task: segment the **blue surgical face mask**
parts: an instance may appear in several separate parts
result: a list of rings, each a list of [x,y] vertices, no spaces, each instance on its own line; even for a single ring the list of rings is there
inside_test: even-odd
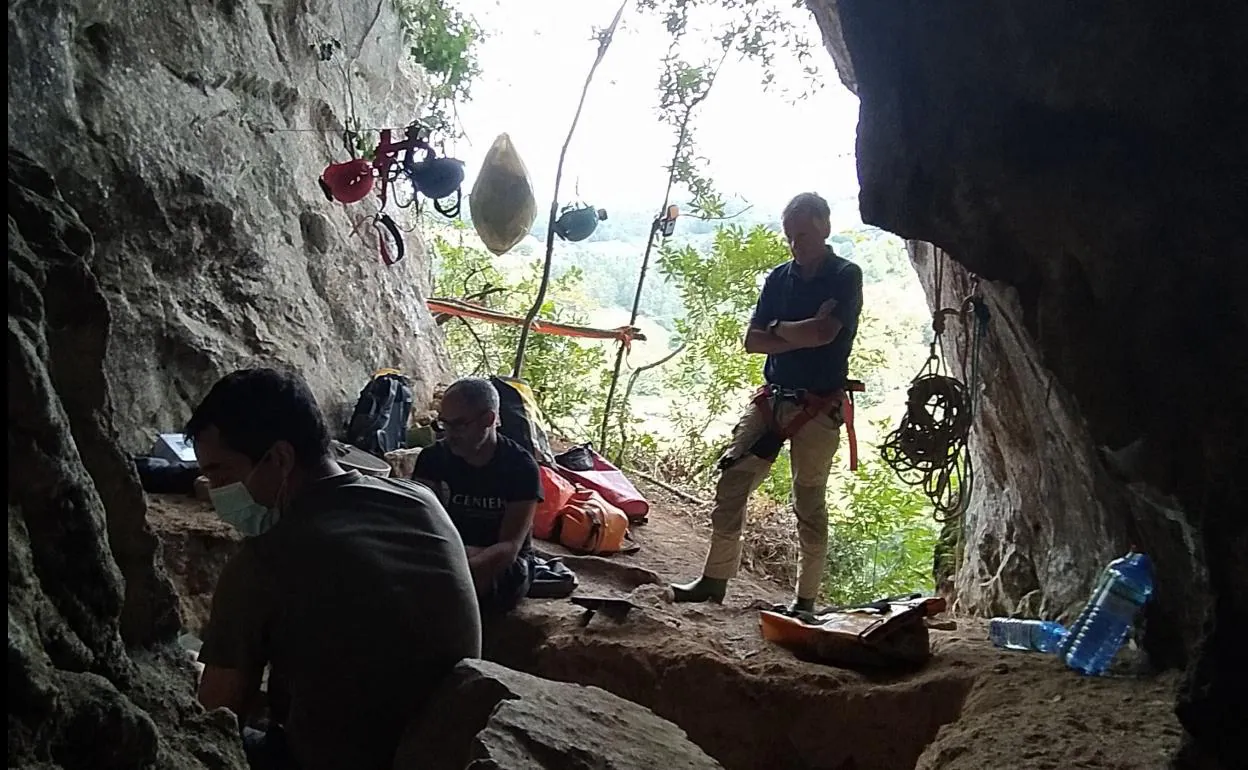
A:
[[[209,493],[211,501],[219,517],[237,530],[246,537],[255,537],[265,533],[275,525],[281,516],[278,507],[266,507],[256,502],[244,482],[236,482],[217,488],[210,488]],[[284,480],[278,494],[279,500],[285,485]]]

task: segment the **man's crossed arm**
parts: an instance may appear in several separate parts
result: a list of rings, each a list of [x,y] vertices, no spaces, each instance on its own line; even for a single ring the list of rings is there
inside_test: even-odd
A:
[[[818,347],[832,343],[843,327],[842,322],[831,314],[838,304],[835,299],[828,299],[821,305],[813,317],[799,321],[789,321],[776,323],[768,329],[753,327],[748,329],[744,343],[747,352],[762,354],[779,354],[798,349]]]

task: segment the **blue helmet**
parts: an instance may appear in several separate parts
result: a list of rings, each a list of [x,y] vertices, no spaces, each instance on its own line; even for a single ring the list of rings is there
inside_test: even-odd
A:
[[[586,204],[579,206],[566,206],[554,226],[555,233],[562,239],[573,242],[583,241],[592,235],[595,231],[599,221],[604,221],[608,219],[607,212],[603,209],[597,209]]]

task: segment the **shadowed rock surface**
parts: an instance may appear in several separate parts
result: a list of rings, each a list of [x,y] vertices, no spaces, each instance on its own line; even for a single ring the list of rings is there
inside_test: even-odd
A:
[[[284,0],[275,3],[33,2],[20,0],[9,7],[9,143],[47,167],[96,240],[91,263],[114,317],[106,373],[118,397],[115,420],[124,448],[146,452],[156,430],[178,430],[196,402],[223,373],[254,362],[280,362],[296,367],[307,379],[335,429],[346,420],[364,382],[380,366],[394,366],[415,377],[416,402],[423,404],[446,371],[445,355],[423,302],[428,263],[417,233],[407,234],[408,257],[390,268],[380,262],[374,229],[356,224],[376,210],[370,202],[349,207],[326,201],[316,182],[326,164],[349,159],[341,135],[352,114],[366,127],[403,127],[413,120],[426,93],[422,75],[408,61],[392,3],[375,0]],[[317,54],[330,45],[328,62]]]
[[[478,770],[646,770],[659,767],[675,770],[710,770],[723,767],[690,741],[682,730],[643,707],[598,688],[543,679],[485,661],[462,661],[437,695],[437,704],[427,719],[403,738],[394,770],[458,770],[469,767]]]
[[[176,597],[155,549],[156,541],[145,521],[145,498],[112,429],[112,398],[104,377],[104,344],[110,329],[109,307],[88,265],[93,239],[72,208],[61,199],[51,177],[29,159],[10,151],[8,190],[8,454],[8,767],[123,768],[170,767],[240,768],[245,766],[232,719],[223,713],[208,715],[194,703],[191,665],[171,643],[180,626]]]
[[[857,146],[862,219],[914,240],[911,254],[933,305],[957,306],[969,288],[969,272],[979,275],[993,317],[982,361],[982,399],[973,446],[980,484],[968,515],[963,566],[954,580],[963,608],[989,614],[1021,609],[1051,617],[1069,613],[1109,559],[1135,544],[1154,558],[1158,587],[1143,639],[1156,664],[1189,666],[1189,684],[1178,713],[1196,740],[1188,750],[1231,765],[1238,726],[1248,722],[1242,698],[1244,678],[1232,632],[1248,623],[1244,473],[1248,340],[1248,238],[1241,221],[1248,204],[1248,145],[1244,141],[1248,99],[1248,6],[1227,0],[1179,6],[1161,1],[1106,6],[1066,1],[926,3],[919,0],[808,0],[847,82],[862,102]],[[947,352],[956,370],[969,357],[964,326],[951,324]],[[943,290],[937,297],[930,243],[949,252]]]

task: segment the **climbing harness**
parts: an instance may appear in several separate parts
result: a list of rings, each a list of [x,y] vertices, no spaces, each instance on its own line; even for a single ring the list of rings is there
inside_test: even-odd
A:
[[[428,142],[427,129],[419,124],[411,124],[404,129],[404,139],[393,142],[394,129],[380,129],[378,144],[371,160],[359,157],[359,133],[351,128],[344,130],[342,138],[344,146],[352,158],[344,162],[330,164],[319,177],[318,183],[327,200],[349,204],[361,201],[371,193],[378,180],[380,206],[377,214],[357,222],[352,234],[357,232],[365,220],[378,229],[378,251],[385,265],[392,265],[402,260],[406,252],[400,228],[385,210],[390,201],[392,184],[404,176],[411,182],[414,193],[412,201],[396,204],[400,209],[413,205],[417,194],[432,199],[435,210],[451,219],[458,216],[461,203],[461,185],[464,178],[464,163],[456,159],[438,156]],[[442,203],[453,194],[457,197],[453,203]]]
[[[935,519],[942,523],[961,516],[969,503],[974,480],[972,463],[967,442],[978,402],[979,350],[989,317],[988,309],[979,293],[977,276],[971,276],[972,291],[957,308],[939,307],[933,314],[934,335],[928,359],[908,389],[906,412],[897,428],[886,437],[881,446],[881,456],[904,482],[913,486],[920,486],[933,505]],[[969,316],[973,318],[969,377],[966,384],[949,375],[944,367],[942,337],[947,316]],[[935,293],[937,304],[942,300],[944,251],[935,250]]]
[[[784,443],[795,435],[811,420],[820,414],[829,413],[834,408],[839,409],[841,420],[845,427],[849,451],[850,469],[856,471],[858,464],[858,453],[856,433],[854,425],[854,392],[865,392],[865,383],[855,380],[848,380],[845,387],[827,394],[819,394],[803,389],[787,389],[769,384],[761,386],[752,397],[752,401],[768,425],[768,431],[749,448],[750,453],[769,461],[774,461]],[[801,411],[790,420],[787,425],[781,426],[776,416],[775,402],[779,400],[789,400],[801,405]],[[719,467],[724,470],[739,458],[724,457]]]

